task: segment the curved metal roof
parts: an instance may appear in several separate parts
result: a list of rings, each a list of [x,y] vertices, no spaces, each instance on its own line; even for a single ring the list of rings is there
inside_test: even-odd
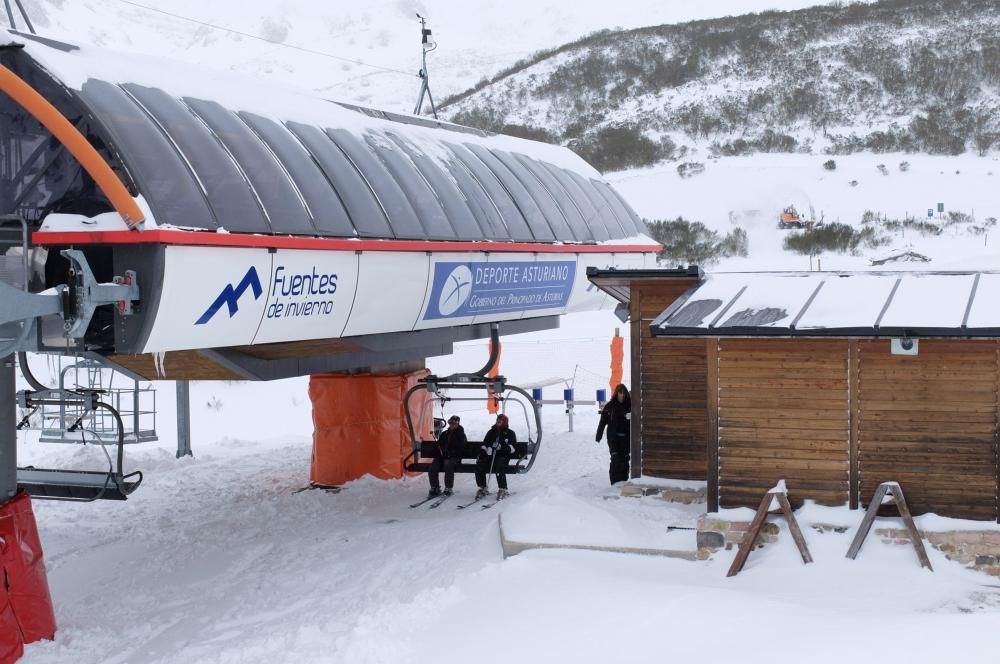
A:
[[[389,114],[321,99],[285,88],[237,80],[181,64],[94,49],[39,43],[18,35],[27,56],[74,95],[83,109],[101,125],[104,140],[116,150],[158,225],[237,233],[434,240],[473,240],[592,243],[643,235],[647,229],[627,204],[587,163],[565,148],[497,135],[416,117]]]

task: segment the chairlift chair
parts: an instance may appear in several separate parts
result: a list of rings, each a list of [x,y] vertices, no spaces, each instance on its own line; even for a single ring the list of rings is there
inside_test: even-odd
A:
[[[85,418],[98,410],[106,410],[114,420],[117,431],[116,456],[112,459],[102,438],[91,431],[91,441],[101,446],[108,461],[108,469],[104,471],[72,470],[37,468],[30,466],[17,468],[18,487],[29,493],[33,498],[81,502],[91,502],[99,499],[110,500],[124,500],[140,486],[143,476],[140,470],[125,474],[123,467],[124,461],[125,427],[120,413],[110,405],[99,400],[100,390],[79,390],[49,389],[36,380],[21,355],[22,373],[36,391],[23,391],[18,394],[19,406],[30,410],[18,426],[19,429],[27,428],[31,415],[45,406],[67,406],[83,414],[67,428],[71,431],[86,432]]]
[[[423,429],[422,423],[426,421],[426,412],[421,412],[416,425],[411,403],[413,396],[425,391],[433,392],[434,398],[428,402],[427,408],[432,408],[435,401],[443,405],[455,402],[473,402],[486,403],[493,400],[499,403],[502,412],[510,416],[512,411],[519,412],[523,418],[525,428],[511,427],[517,433],[526,437],[515,445],[515,453],[505,468],[494,468],[493,473],[520,474],[529,472],[537,457],[542,438],[541,408],[528,392],[521,388],[507,383],[503,376],[487,377],[476,374],[458,374],[446,377],[428,376],[408,391],[404,400],[404,411],[412,446],[411,452],[404,461],[404,466],[408,472],[428,472],[434,459],[438,456],[437,438],[427,440],[417,433],[417,426]],[[482,441],[469,440],[462,456],[463,462],[456,466],[455,473],[476,473],[475,459],[479,456]],[[482,394],[473,396],[457,396],[455,392],[478,392]]]

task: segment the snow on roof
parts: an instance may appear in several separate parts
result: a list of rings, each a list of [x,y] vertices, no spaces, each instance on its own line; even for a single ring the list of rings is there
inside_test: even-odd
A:
[[[1000,336],[1000,314],[994,306],[1000,296],[1000,273],[927,273],[887,272],[883,273],[725,273],[711,275],[663,312],[652,324],[653,335],[724,336],[784,335],[791,336],[901,336],[905,335]]]

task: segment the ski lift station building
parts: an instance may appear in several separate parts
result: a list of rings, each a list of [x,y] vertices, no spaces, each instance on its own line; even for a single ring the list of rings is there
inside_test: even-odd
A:
[[[793,505],[809,499],[825,505],[867,505],[881,482],[899,482],[913,512],[989,521],[998,520],[998,438],[1000,423],[1000,273],[846,273],[702,274],[697,270],[592,270],[589,276],[594,283],[630,307],[632,319],[633,475],[706,481],[709,512],[728,507],[757,507],[766,492],[784,478]]]
[[[65,284],[64,248],[78,249],[100,283],[133,270],[141,299],[128,310],[101,306],[80,336],[67,339],[61,314],[41,318],[29,350],[87,350],[148,379],[268,379],[408,361],[448,352],[453,341],[488,336],[489,323],[502,322],[505,334],[554,326],[560,314],[616,304],[586,281],[586,267],[638,268],[653,262],[657,247],[632,209],[595,170],[567,149],[413,116],[397,115],[317,98],[289,88],[241,80],[161,59],[115,53],[12,33],[0,52],[7,82],[0,109],[5,146],[0,197],[4,213],[24,218],[30,227],[30,292]],[[58,137],[51,128],[61,117],[65,126]],[[20,270],[17,257],[8,256],[12,274]]]
[[[457,341],[556,327],[565,313],[615,307],[617,302],[587,282],[586,269],[639,269],[654,265],[659,245],[649,238],[643,222],[597,171],[567,149],[418,117],[394,114],[326,100],[287,87],[244,80],[167,60],[112,52],[11,31],[0,37],[0,495],[0,523],[19,544],[3,549],[11,601],[0,619],[21,629],[0,629],[0,660],[27,641],[51,637],[55,628],[29,496],[64,499],[126,498],[142,478],[122,471],[123,417],[88,386],[47,387],[20,365],[32,389],[15,394],[14,353],[36,352],[66,355],[150,380],[265,380],[311,374],[315,429],[313,479],[323,457],[342,481],[367,472],[397,477],[410,450],[399,402],[426,372],[424,358],[450,353]],[[25,408],[67,407],[82,415],[67,433],[100,409],[117,419],[118,465],[99,473],[16,467],[16,429],[32,421],[16,419],[15,401]],[[343,426],[359,403],[374,404],[364,418],[380,441],[372,455],[353,444],[355,458],[344,461],[343,445],[361,434]],[[539,444],[528,440],[531,459]]]

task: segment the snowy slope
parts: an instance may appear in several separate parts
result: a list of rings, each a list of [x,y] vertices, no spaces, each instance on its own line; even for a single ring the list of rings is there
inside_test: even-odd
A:
[[[883,232],[890,244],[871,249],[861,248],[856,256],[849,253],[824,253],[811,263],[809,257],[783,250],[782,240],[795,231],[779,230],[776,222],[781,209],[793,203],[802,212],[812,208],[828,222],[840,222],[860,228],[865,211],[877,212],[891,219],[927,219],[927,209],[934,209],[934,222],[938,222],[937,203],[944,203],[945,212],[959,212],[975,217],[978,225],[988,224],[989,218],[1000,219],[1000,201],[995,194],[1000,178],[1000,157],[966,155],[955,157],[903,154],[859,154],[836,157],[837,170],[829,171],[822,167],[826,156],[769,154],[706,160],[704,173],[688,178],[679,177],[675,163],[611,174],[609,178],[641,216],[651,219],[684,219],[700,221],[723,234],[739,226],[749,233],[749,256],[725,259],[706,268],[718,271],[802,270],[852,270],[873,268],[871,262],[911,250],[928,258],[930,262],[887,264],[881,269],[922,270],[1000,270],[1000,229],[994,226],[979,234],[971,225],[947,226],[939,236],[901,229]],[[877,169],[880,164],[886,165],[886,176]],[[905,161],[909,168],[904,171],[898,166]]]
[[[940,661],[959,643],[971,661],[989,661],[1000,598],[981,575],[963,570],[932,549],[933,575],[919,568],[910,549],[869,544],[855,563],[842,557],[853,534],[805,533],[817,563],[802,567],[788,538],[754,555],[738,579],[724,579],[733,552],[702,562],[568,551],[528,552],[503,561],[498,543],[497,514],[520,536],[560,541],[569,533],[599,543],[695,546],[692,531],[664,532],[667,525],[691,526],[683,506],[618,498],[607,485],[607,446],[594,442],[595,412],[581,408],[571,435],[560,407],[545,407],[545,448],[531,474],[510,479],[514,498],[492,510],[408,509],[427,490],[424,477],[395,481],[359,480],[338,494],[305,490],[310,455],[308,412],[292,400],[304,392],[301,380],[262,386],[196,384],[194,458],[174,460],[170,440],[130,449],[130,465],[148,473],[144,486],[126,503],[81,505],[35,502],[60,629],[54,642],[28,645],[25,664],[327,662],[350,664],[571,661],[590,664],[620,657],[725,662],[738,653],[748,662],[795,661],[826,662],[863,661],[886,646],[887,634],[919,633],[919,638],[892,639],[892,655],[913,663]],[[504,372],[523,382],[570,374],[578,363],[600,375],[608,360],[607,337],[616,322],[607,313],[569,316],[563,329],[509,340],[504,352]],[[27,444],[18,451],[26,462],[81,466],[91,450]],[[432,363],[439,372],[479,364],[486,350],[480,342]],[[490,419],[484,411],[465,411],[462,419],[471,433],[485,429]],[[784,637],[745,651],[772,626],[781,624]],[[459,477],[456,488],[467,498],[472,490],[471,477]],[[209,393],[225,401],[220,410],[207,405]],[[601,379],[581,373],[581,385]],[[838,515],[854,524],[858,514]]]
[[[601,3],[579,3],[566,0],[518,0],[469,3],[458,0],[372,0],[362,3],[337,2],[327,3],[310,0],[215,0],[209,3],[192,0],[137,0],[139,4],[287,44],[278,46],[189,22],[118,0],[24,0],[39,31],[117,49],[164,55],[202,65],[235,70],[253,76],[280,80],[336,98],[398,111],[411,111],[419,88],[420,38],[415,11],[429,18],[439,49],[430,56],[433,95],[440,100],[531,54],[603,28],[628,28],[772,9],[787,10],[818,4],[815,0],[715,0],[710,3],[646,0],[625,0],[614,4],[613,12]],[[293,48],[302,47],[334,55],[338,60]],[[378,66],[373,68],[349,60]]]

